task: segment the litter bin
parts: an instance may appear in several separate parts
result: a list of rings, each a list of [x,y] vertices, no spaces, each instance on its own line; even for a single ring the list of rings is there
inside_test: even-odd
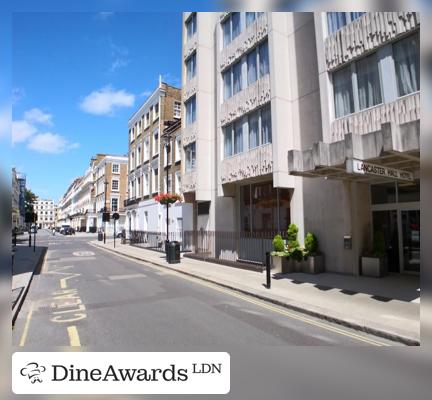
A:
[[[172,241],[166,244],[167,248],[166,256],[167,262],[171,264],[176,263],[180,263],[180,243],[176,241]]]
[[[103,241],[103,233],[99,232],[98,235],[98,241]]]

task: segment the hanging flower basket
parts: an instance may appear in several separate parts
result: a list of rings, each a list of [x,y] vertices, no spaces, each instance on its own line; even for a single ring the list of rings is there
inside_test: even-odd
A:
[[[172,204],[176,203],[178,201],[182,201],[182,199],[180,195],[179,194],[171,193],[163,193],[158,195],[153,199],[159,203],[163,205]]]

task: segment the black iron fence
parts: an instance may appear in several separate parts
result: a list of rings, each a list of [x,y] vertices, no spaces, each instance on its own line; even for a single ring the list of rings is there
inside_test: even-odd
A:
[[[240,262],[260,264],[260,265],[265,263],[266,252],[272,251],[272,242],[275,235],[279,234],[286,239],[286,232],[269,231],[257,232],[203,231],[205,230],[195,231],[169,232],[169,241],[179,241],[181,252],[190,252],[199,257],[205,259],[211,259],[224,260],[232,262]],[[165,250],[166,233],[141,231],[130,231],[130,244],[141,247],[164,252]]]

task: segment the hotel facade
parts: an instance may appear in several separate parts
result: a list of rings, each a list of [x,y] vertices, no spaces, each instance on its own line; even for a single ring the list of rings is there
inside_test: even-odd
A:
[[[186,202],[192,205],[192,230],[199,233],[189,248],[196,253],[205,253],[206,257],[240,262],[263,263],[266,251],[271,251],[271,238],[275,232],[285,232],[290,222],[299,226],[299,240],[302,244],[305,234],[310,231],[316,234],[325,257],[326,271],[361,275],[361,257],[370,250],[374,234],[379,231],[384,235],[390,272],[418,273],[420,228],[419,205],[419,134],[420,112],[419,45],[419,14],[410,12],[296,13],[227,12],[223,13],[183,13],[182,96],[183,195]]]

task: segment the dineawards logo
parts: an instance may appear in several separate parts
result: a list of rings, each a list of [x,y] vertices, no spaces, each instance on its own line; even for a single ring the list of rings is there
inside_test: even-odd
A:
[[[29,362],[25,367],[20,370],[20,374],[23,376],[27,376],[31,383],[33,384],[37,382],[42,382],[41,374],[46,371],[45,367],[35,362]]]
[[[230,357],[228,353],[220,352],[150,352],[142,353],[112,352],[59,352],[33,353],[18,352],[13,354],[12,363],[12,386],[14,393],[19,394],[227,394],[230,389]]]

